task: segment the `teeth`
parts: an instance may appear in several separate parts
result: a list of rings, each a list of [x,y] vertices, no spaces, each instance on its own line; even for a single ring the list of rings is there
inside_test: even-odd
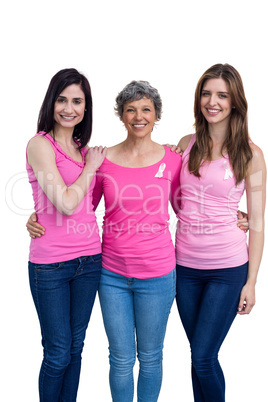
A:
[[[133,126],[136,127],[144,127],[146,125],[144,124],[139,124],[141,125],[139,125],[137,124]]]
[[[75,117],[72,116],[70,117],[64,116],[61,117],[67,120],[71,120]]]
[[[219,112],[220,112],[220,110],[210,109],[207,110],[211,113],[215,113],[215,114]]]

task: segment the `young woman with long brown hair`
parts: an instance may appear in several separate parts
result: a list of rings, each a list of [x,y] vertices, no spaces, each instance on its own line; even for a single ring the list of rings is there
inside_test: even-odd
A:
[[[194,109],[196,134],[183,137],[178,144],[184,153],[180,178],[181,182],[181,203],[178,215],[178,226],[176,236],[177,282],[177,304],[181,319],[191,346],[192,366],[192,381],[195,402],[225,402],[225,385],[224,376],[218,360],[218,352],[237,314],[249,314],[255,303],[255,285],[263,250],[266,168],[262,151],[249,140],[247,118],[247,104],[241,78],[236,69],[227,64],[217,64],[208,69],[201,77],[196,88]],[[237,227],[237,216],[238,204],[245,189],[246,191],[249,220],[249,243],[247,247],[246,234]]]

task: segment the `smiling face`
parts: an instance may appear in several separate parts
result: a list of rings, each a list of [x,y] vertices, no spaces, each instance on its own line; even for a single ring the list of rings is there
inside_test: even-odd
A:
[[[128,132],[128,135],[141,138],[151,134],[154,124],[157,120],[154,104],[150,99],[144,97],[144,98],[126,103],[123,111],[122,120]]]
[[[83,120],[85,109],[85,96],[80,86],[76,84],[72,84],[64,89],[60,94],[56,100],[54,107],[54,112],[55,128],[62,128],[73,129],[75,125],[79,124]]]
[[[232,109],[231,95],[229,90],[228,85],[222,78],[216,78],[214,79],[208,79],[204,84],[201,95],[201,100],[200,104],[202,113],[209,124],[224,124],[228,125]]]

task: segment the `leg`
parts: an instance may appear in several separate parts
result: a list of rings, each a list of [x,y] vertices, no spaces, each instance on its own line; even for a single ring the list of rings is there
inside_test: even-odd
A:
[[[136,323],[138,357],[140,365],[138,384],[138,402],[157,402],[160,391],[162,382],[162,369],[163,345],[167,323],[171,308],[175,296],[176,276],[175,268],[171,273],[160,278],[144,279],[140,280],[136,279],[132,288],[134,291],[134,303]]]
[[[177,265],[177,274],[176,297],[176,301],[180,317],[188,339],[190,344],[193,336],[201,302],[204,286],[202,279],[202,270],[192,269]],[[195,398],[195,402],[205,402],[198,378],[192,364],[192,381]]]
[[[130,288],[131,280],[123,276],[114,273],[103,268],[99,288],[99,296],[102,312],[104,324],[109,343],[110,357],[110,385],[112,397],[114,402],[132,402],[134,395],[134,388],[133,369],[136,357],[135,330],[135,321],[133,303],[133,293]]]
[[[82,257],[75,260],[75,273],[70,285],[70,320],[72,341],[71,348],[71,360],[69,365],[65,372],[61,393],[61,397],[60,401],[65,402],[75,402],[79,383],[81,364],[81,356],[83,348],[86,331],[89,322],[97,291],[101,272],[101,254],[86,257]]]
[[[196,402],[215,402],[225,402],[225,385],[223,373],[218,360],[218,353],[223,341],[227,334],[233,321],[237,314],[237,308],[241,290],[246,281],[247,273],[247,264],[239,267],[215,270],[207,270],[202,272],[202,278],[203,288],[201,300],[199,300],[199,307],[196,307],[197,315],[193,330],[189,332],[192,356],[193,376],[193,384],[195,399]],[[187,310],[187,306],[183,306],[183,300],[180,296],[179,303],[183,312],[183,319],[186,323],[187,328],[188,321],[184,314]],[[183,290],[187,293],[187,288]]]
[[[29,261],[29,275],[31,291],[37,311],[40,323],[42,336],[42,342],[44,349],[44,356],[39,377],[39,393],[41,402],[58,402],[60,395],[63,380],[65,371],[70,362],[71,335],[70,320],[70,303],[69,274],[68,269],[64,269],[64,263],[59,263],[44,265],[34,264]]]

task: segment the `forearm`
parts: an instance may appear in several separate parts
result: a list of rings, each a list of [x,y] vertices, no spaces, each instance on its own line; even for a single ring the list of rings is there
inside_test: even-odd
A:
[[[248,277],[247,282],[252,284],[255,285],[257,280],[257,277],[262,257],[264,244],[264,231],[262,227],[262,230],[258,231],[253,229],[249,229],[249,243],[248,248],[249,258],[249,262]]]
[[[63,189],[59,189],[59,193],[57,197],[57,203],[56,208],[63,214],[68,216],[72,215],[75,210],[81,202],[87,193],[94,177],[95,173],[93,169],[88,170],[84,169],[79,177],[73,184],[68,187],[66,185]]]

